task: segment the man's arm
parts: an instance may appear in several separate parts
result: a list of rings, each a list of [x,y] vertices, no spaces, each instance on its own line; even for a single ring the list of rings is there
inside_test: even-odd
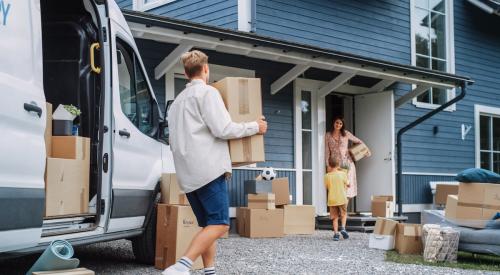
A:
[[[218,91],[212,90],[207,92],[202,100],[200,108],[203,119],[214,136],[215,136],[221,139],[235,139],[254,135],[259,133],[264,134],[267,129],[267,123],[261,119],[253,122],[237,123],[233,122],[228,111],[227,111],[221,96]]]

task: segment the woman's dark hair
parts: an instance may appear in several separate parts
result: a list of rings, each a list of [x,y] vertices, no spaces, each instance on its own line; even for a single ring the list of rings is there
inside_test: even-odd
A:
[[[342,122],[342,128],[340,130],[341,135],[344,137],[346,135],[345,126],[345,122],[343,117],[342,116],[338,116],[334,118],[331,126],[330,133],[333,134],[335,129],[335,123],[338,119],[339,120]]]

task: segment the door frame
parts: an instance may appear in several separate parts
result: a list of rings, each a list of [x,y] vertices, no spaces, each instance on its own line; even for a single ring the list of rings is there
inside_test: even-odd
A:
[[[324,141],[326,126],[325,98],[318,96],[318,90],[328,82],[299,78],[293,81],[294,99],[294,138],[295,142],[294,151],[294,158],[296,174],[296,205],[303,205],[303,192],[302,137],[302,132],[301,97],[301,91],[306,90],[311,92],[311,105],[312,133],[311,137],[312,155],[312,202],[315,207],[317,215],[326,215],[326,191],[323,187],[322,180],[322,176],[325,172],[324,157]]]

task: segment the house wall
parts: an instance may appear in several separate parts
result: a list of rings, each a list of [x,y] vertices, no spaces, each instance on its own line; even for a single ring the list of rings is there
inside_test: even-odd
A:
[[[177,0],[147,11],[148,12],[154,14],[201,23],[232,29],[237,29],[238,23],[237,4],[238,0]],[[117,0],[117,4],[122,8],[128,9],[132,9],[132,0]]]
[[[405,203],[429,203],[432,199],[427,182],[435,180],[453,181],[453,175],[466,168],[475,167],[475,152],[474,127],[463,141],[461,138],[461,124],[474,125],[474,104],[500,107],[499,87],[500,57],[500,29],[491,27],[500,25],[500,17],[487,14],[464,0],[456,0],[454,4],[455,73],[471,77],[477,82],[468,88],[468,96],[456,105],[456,111],[440,113],[405,134],[403,154],[404,172],[403,199]],[[324,0],[256,0],[256,34],[342,51],[404,64],[411,64],[410,0],[398,1]],[[267,84],[284,72],[262,69],[255,74],[263,79],[264,111],[269,120],[270,130],[266,138],[266,165],[283,168],[293,168],[293,93],[290,85],[275,96],[270,96]],[[216,7],[188,11],[195,5],[201,5],[200,1],[179,0],[151,11],[157,14],[237,29],[237,1],[202,1],[211,3]],[[431,110],[417,108],[410,102],[396,110],[396,131]],[[409,85],[394,85],[396,99],[409,90]],[[245,60],[237,59],[225,60],[221,57],[219,62],[245,65]],[[435,125],[439,129],[437,134],[432,133]],[[122,1],[122,6],[127,6],[127,1]]]

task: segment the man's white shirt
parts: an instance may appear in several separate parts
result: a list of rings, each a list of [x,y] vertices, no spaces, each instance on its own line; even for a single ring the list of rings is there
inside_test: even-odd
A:
[[[184,192],[189,193],[202,187],[218,177],[226,173],[231,173],[232,169],[228,144],[227,140],[245,137],[257,134],[259,130],[258,122],[236,123],[232,121],[220,94],[214,87],[207,85],[204,81],[196,79],[187,84],[185,89],[177,96],[168,113],[169,138],[170,146],[173,156],[177,179],[180,187]]]

